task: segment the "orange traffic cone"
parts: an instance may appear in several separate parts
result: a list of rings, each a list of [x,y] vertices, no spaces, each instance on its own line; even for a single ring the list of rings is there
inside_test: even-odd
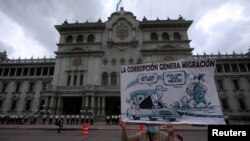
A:
[[[84,123],[82,127],[82,135],[87,136],[89,132],[88,131],[89,128],[87,123]]]
[[[145,125],[143,124],[139,124],[139,129],[140,133],[142,131],[144,131],[145,127]]]

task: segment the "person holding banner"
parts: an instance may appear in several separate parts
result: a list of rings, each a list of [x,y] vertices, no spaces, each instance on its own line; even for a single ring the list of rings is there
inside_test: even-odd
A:
[[[139,132],[134,135],[128,136],[126,124],[120,117],[119,122],[119,124],[122,129],[122,132],[124,141],[183,141],[183,137],[178,134],[179,135],[175,135],[175,133],[174,126],[171,124],[167,124],[166,127],[166,132],[162,131],[160,131],[159,125],[148,124],[147,126],[147,130]]]

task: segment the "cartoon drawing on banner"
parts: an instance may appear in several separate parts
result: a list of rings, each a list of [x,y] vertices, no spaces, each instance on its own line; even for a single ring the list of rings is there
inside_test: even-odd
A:
[[[196,67],[187,68],[186,62],[177,61],[175,66],[179,66],[178,68],[166,70],[160,67],[167,64],[160,63],[151,65],[154,70],[150,70],[148,73],[144,71],[138,71],[139,67],[148,68],[147,64],[141,65],[129,65],[122,68],[122,88],[122,115],[126,120],[128,122],[165,123],[163,122],[189,123],[208,124],[221,124],[224,122],[223,115],[220,104],[214,81],[214,74],[215,60],[209,61],[204,68]],[[197,64],[201,66],[205,61],[201,60],[190,62],[189,64]],[[133,68],[137,72],[132,72]]]
[[[207,93],[207,86],[205,85],[204,84],[205,81],[203,77],[204,77],[205,74],[199,74],[198,76],[194,76],[194,82],[190,83],[187,87],[186,92],[190,97],[190,101],[193,100],[194,100],[195,103],[193,103],[193,107],[197,107],[201,103],[203,103],[204,106],[202,107],[206,107],[210,105],[212,103],[210,102],[207,103],[207,102],[205,98],[205,94]]]
[[[126,99],[129,104],[130,102],[131,108],[127,109],[127,116],[135,120],[140,120],[141,118],[142,117],[147,118],[152,121],[153,120],[154,121],[160,118],[165,119],[163,120],[175,121],[177,117],[177,113],[174,110],[167,108],[167,104],[162,101],[163,95],[166,90],[167,92],[167,88],[165,88],[161,85],[157,85],[154,89],[145,90],[141,90],[135,91],[130,94],[130,99]]]
[[[174,121],[178,121],[177,119],[182,117],[182,115],[202,116],[206,116],[208,115],[195,114],[195,112],[206,111],[212,113],[215,107],[211,104],[213,103],[207,101],[205,97],[207,92],[207,87],[205,84],[205,80],[204,78],[205,74],[198,74],[198,76],[194,76],[191,80],[192,82],[187,85],[186,92],[187,96],[183,96],[175,101],[174,101],[168,105],[166,101],[163,101],[163,96],[167,96],[167,90],[168,90],[167,86],[171,86],[175,87],[180,88],[184,86],[186,80],[179,79],[179,81],[177,76],[184,78],[185,72],[181,72],[182,75],[179,75],[181,71],[175,71],[177,72],[165,73],[163,77],[156,76],[152,77],[153,75],[149,73],[149,77],[146,77],[145,74],[139,74],[138,79],[144,77],[144,79],[151,78],[147,80],[155,84],[155,78],[160,78],[161,81],[164,77],[175,76],[170,79],[165,79],[165,86],[161,85],[152,86],[149,82],[148,85],[153,87],[153,89],[139,90],[131,92],[129,99],[127,96],[126,102],[130,104],[130,108],[127,109],[127,117],[133,120],[141,120],[141,119],[145,120],[154,121],[161,120]],[[177,85],[172,83],[177,83],[175,82],[179,82],[177,87]],[[141,82],[137,81],[139,83]]]

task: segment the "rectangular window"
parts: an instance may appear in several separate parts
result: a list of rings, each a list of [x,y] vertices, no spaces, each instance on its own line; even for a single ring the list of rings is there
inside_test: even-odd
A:
[[[224,68],[225,72],[231,72],[231,70],[229,64],[224,64]]]
[[[77,83],[77,75],[74,75],[74,80],[73,85],[76,85]]]
[[[222,105],[224,110],[228,110],[229,109],[227,99],[226,98],[222,98],[221,101],[222,101]]]
[[[18,92],[16,93],[20,92],[20,89],[21,83],[16,83],[16,91],[14,92]]]
[[[2,109],[3,100],[0,100],[0,109]]]
[[[7,83],[2,83],[2,91],[0,91],[4,93],[6,91],[7,87]]]
[[[219,90],[224,90],[224,89],[223,85],[222,80],[217,80],[218,91]]]
[[[117,76],[116,72],[112,72],[111,75],[111,85],[117,85]]]
[[[216,67],[216,69],[218,73],[223,72],[223,69],[221,64],[217,64]]]
[[[243,72],[247,72],[245,65],[246,64],[239,64],[240,71]]]
[[[48,82],[47,84],[47,82],[43,82],[43,90],[46,90]]]
[[[28,100],[26,101],[25,110],[30,110],[31,104],[31,100]]]
[[[29,87],[29,92],[33,92],[34,90],[34,82],[30,82]]]
[[[246,110],[246,106],[244,102],[243,98],[239,98],[238,100],[239,104],[241,110]]]
[[[237,64],[231,64],[231,65],[233,72],[239,72]]]
[[[8,76],[9,72],[9,68],[5,68],[4,71],[3,76]]]
[[[47,67],[43,68],[42,76],[43,75],[44,76],[48,75],[48,68]]]
[[[80,75],[80,85],[83,85],[83,80],[84,76],[82,75]]]
[[[69,86],[71,81],[71,75],[68,75],[67,82],[68,87]]]
[[[17,100],[14,100],[12,101],[11,110],[15,110],[16,108]]]
[[[24,68],[23,71],[23,76],[27,76],[28,74],[28,68]]]
[[[16,74],[16,76],[21,76],[22,70],[22,68],[18,68]]]
[[[108,73],[106,72],[105,71],[102,75],[102,85],[108,85]]]
[[[0,70],[0,76],[2,76],[3,69],[1,67]]]
[[[248,62],[247,67],[249,73],[250,71],[250,64]]]
[[[34,76],[35,72],[35,68],[30,68],[29,76]]]
[[[15,76],[16,69],[15,68],[11,68],[10,71],[10,76]]]
[[[40,106],[40,110],[44,110],[45,102],[45,100],[41,100]]]
[[[234,88],[235,90],[239,90],[240,89],[239,84],[237,79],[235,79],[233,80]]]
[[[42,68],[40,67],[36,69],[36,76],[40,76],[42,71]]]
[[[53,75],[54,71],[54,67],[50,67],[49,71],[49,75]]]

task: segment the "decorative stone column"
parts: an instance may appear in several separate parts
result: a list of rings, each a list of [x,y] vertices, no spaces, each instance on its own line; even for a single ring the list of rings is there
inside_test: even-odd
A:
[[[60,114],[61,108],[61,97],[58,97],[57,104],[57,108],[56,113],[57,115]]]
[[[81,109],[82,111],[84,109],[85,99],[84,95],[82,98],[82,102]]]
[[[85,99],[85,109],[89,107],[88,102],[88,98],[90,97],[86,96]]]
[[[95,97],[93,96],[91,96],[91,109],[93,112],[93,114],[96,113],[95,108]]]
[[[49,97],[45,97],[45,101],[44,110],[47,110],[49,107]]]
[[[101,115],[105,115],[105,97],[103,95],[102,100],[102,111]]]
[[[97,97],[97,115],[100,115],[101,111],[99,110],[101,110],[100,103],[101,102],[100,99],[102,97]]]
[[[51,96],[50,104],[48,109],[52,112],[49,114],[54,114],[55,113],[54,102],[54,96]]]

